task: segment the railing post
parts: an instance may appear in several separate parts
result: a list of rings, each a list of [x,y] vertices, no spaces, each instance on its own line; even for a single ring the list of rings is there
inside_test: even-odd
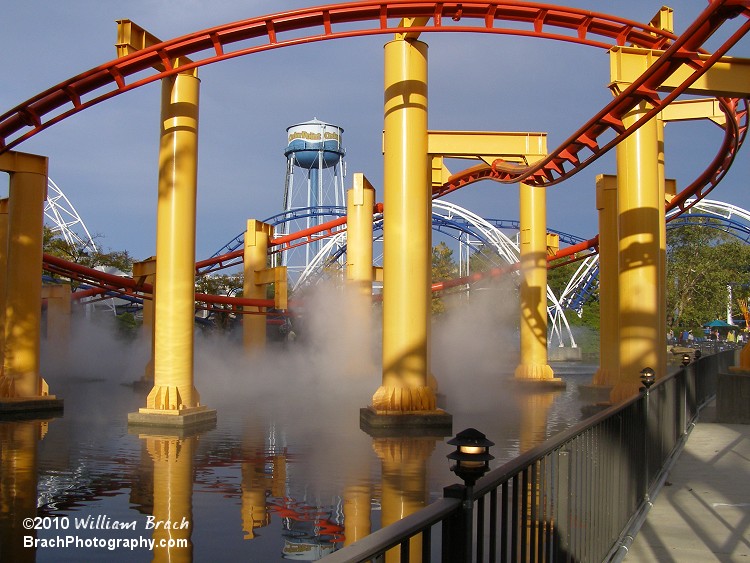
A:
[[[555,526],[554,533],[554,538],[553,560],[558,561],[564,561],[566,554],[570,552],[570,510],[571,482],[570,475],[571,453],[568,448],[563,448],[558,450],[557,465],[557,477],[555,501],[557,505],[554,515]]]
[[[643,433],[644,455],[644,501],[649,502],[650,469],[649,466],[649,445],[650,441],[649,430],[649,390],[655,381],[655,374],[653,369],[647,367],[642,370],[640,378],[643,385],[640,390],[643,394],[642,400],[644,417],[643,418]]]
[[[460,508],[451,516],[443,521],[442,530],[442,563],[471,563],[473,551],[473,487],[459,484],[455,484],[444,488],[443,493],[444,498],[455,498],[462,501]]]

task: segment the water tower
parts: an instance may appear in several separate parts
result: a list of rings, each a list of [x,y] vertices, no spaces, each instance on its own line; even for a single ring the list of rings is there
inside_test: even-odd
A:
[[[279,226],[276,231],[278,235],[317,225],[328,219],[331,214],[331,206],[345,206],[344,184],[345,168],[344,158],[345,150],[342,145],[343,128],[313,118],[313,120],[287,127],[287,146],[284,153],[287,158],[287,169],[284,192],[283,209],[286,213],[299,212],[299,219]],[[305,246],[305,257],[304,264],[289,264],[288,252],[282,259],[283,263],[291,268],[307,265],[320,249],[320,243],[312,243]],[[312,214],[307,213],[308,208]]]

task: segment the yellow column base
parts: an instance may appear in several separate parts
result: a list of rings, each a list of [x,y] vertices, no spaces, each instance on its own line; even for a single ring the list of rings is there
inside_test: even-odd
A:
[[[520,364],[515,370],[515,378],[523,380],[561,381],[560,377],[555,379],[553,369],[548,364]]]
[[[183,411],[188,408],[200,407],[200,398],[197,391],[193,386],[192,391],[193,396],[196,400],[196,405],[186,405],[183,401],[178,386],[172,385],[155,385],[147,397],[147,410],[170,411]]]
[[[394,412],[403,413],[431,411],[436,411],[436,397],[434,389],[430,386],[408,387],[401,387],[381,386],[373,396],[373,401],[372,405],[377,414],[382,414]]]
[[[39,395],[23,396],[19,395],[16,390],[15,381],[21,377],[17,377],[2,375],[0,378],[0,398],[16,398],[31,399],[35,397],[54,398],[56,397],[49,395],[49,387],[47,383],[43,378],[39,378],[40,384]]]
[[[595,373],[592,380],[592,385],[597,386],[607,386],[612,387],[613,382],[617,380],[618,374],[607,368],[599,367]]]

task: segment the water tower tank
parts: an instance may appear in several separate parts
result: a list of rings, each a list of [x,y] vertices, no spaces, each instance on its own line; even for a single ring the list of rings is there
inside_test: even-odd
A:
[[[345,153],[342,143],[343,128],[314,119],[313,120],[288,127],[287,132],[288,143],[284,153],[288,159],[291,155],[297,166],[308,169],[315,168],[328,168],[337,165]]]

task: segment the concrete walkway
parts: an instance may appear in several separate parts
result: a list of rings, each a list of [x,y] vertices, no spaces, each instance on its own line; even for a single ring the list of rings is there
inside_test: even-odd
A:
[[[750,425],[725,424],[715,423],[715,406],[709,405],[703,411],[684,448],[655,499],[654,504],[624,559],[625,563],[652,562],[665,563],[750,562]]]

